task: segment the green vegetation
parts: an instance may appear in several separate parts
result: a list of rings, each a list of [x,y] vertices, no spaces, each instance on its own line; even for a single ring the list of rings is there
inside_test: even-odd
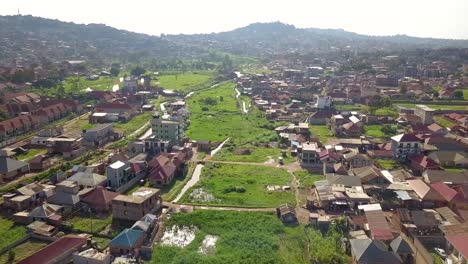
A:
[[[281,155],[281,150],[277,148],[258,147],[249,145],[245,145],[240,148],[236,148],[231,144],[227,144],[211,159],[216,160],[225,161],[248,162],[265,162],[268,160],[268,156],[270,156],[276,161]]]
[[[454,105],[440,104],[434,105],[436,104],[432,104],[427,106],[436,110],[468,110],[468,105]],[[397,106],[401,106],[414,109],[416,104],[406,103],[398,103],[393,105]]]
[[[105,229],[108,225],[112,224],[112,217],[111,215],[105,218],[101,218],[77,215],[76,215],[67,221],[73,224],[73,229],[77,230],[84,233],[97,233]]]
[[[306,170],[303,170],[299,171],[293,172],[299,182],[299,187],[302,188],[308,188],[315,184],[315,182],[321,180],[325,179],[325,177],[323,175],[311,173]]]
[[[328,129],[326,125],[309,125],[309,130],[311,133],[311,137],[318,137],[320,141],[321,142],[325,144],[326,143],[327,143],[330,138],[333,138],[333,136],[332,132]]]
[[[290,185],[291,179],[290,175],[284,170],[266,166],[261,168],[251,165],[238,165],[209,163],[203,168],[200,182],[195,185],[192,190],[186,193],[182,200],[184,202],[199,204],[206,204],[226,206],[259,207],[274,207],[285,203],[294,204],[294,195],[292,191],[267,191],[267,185],[278,186]],[[208,200],[197,197],[192,199],[189,197],[193,190],[201,188],[205,192],[214,196],[214,199]]]
[[[31,239],[17,246],[11,251],[7,252],[2,255],[0,255],[0,263],[8,263],[9,253],[7,253],[10,252],[14,252],[14,260],[10,263],[16,263],[30,256],[41,249],[48,245],[47,243],[42,241]]]
[[[192,98],[188,100],[189,108],[191,112],[190,125],[186,133],[191,139],[204,139],[216,142],[224,141],[227,137],[231,137],[236,143],[244,144],[248,142],[268,142],[272,139],[277,139],[276,134],[273,130],[275,125],[269,123],[264,117],[264,114],[259,111],[253,111],[246,115],[240,114],[240,109],[235,98],[234,84],[230,82],[226,82],[213,89],[203,91],[195,94]],[[201,103],[208,97],[213,98],[217,98],[219,101],[216,105],[208,105]],[[208,111],[203,111],[204,106],[208,108]],[[219,103],[221,96],[223,99],[222,103]]]
[[[465,88],[461,91],[463,92],[463,96],[464,100],[468,100],[468,88]]]
[[[433,259],[433,263],[436,264],[443,264],[446,263],[442,260],[440,256],[435,253],[431,253],[431,255]]]
[[[8,245],[12,243],[26,235],[26,229],[24,226],[20,225],[16,225],[12,220],[4,218],[5,217],[0,217],[0,249],[4,248]]]
[[[202,210],[187,214],[179,213],[172,216],[167,223],[166,227],[179,226],[196,227],[195,238],[188,246],[181,248],[173,246],[158,245],[154,247],[152,263],[261,263],[294,263],[298,264],[313,263],[332,263],[341,264],[348,263],[349,259],[341,248],[340,240],[342,236],[341,225],[333,224],[329,232],[323,235],[317,230],[300,225],[293,227],[285,226],[273,213],[255,212],[213,211]],[[214,253],[204,255],[197,251],[206,235],[214,235],[219,237],[216,243]]]
[[[365,135],[370,136],[376,138],[380,138],[394,136],[397,131],[398,127],[395,125],[390,125],[387,124],[383,125],[365,125],[364,128]]]
[[[442,116],[435,116],[434,118],[436,122],[437,123],[442,126],[448,128],[450,128],[454,126],[456,124],[451,121],[447,119]]]
[[[106,91],[112,91],[113,84],[119,84],[119,78],[111,77],[101,77],[97,80],[88,80],[83,77],[75,78],[77,77],[70,77],[65,79],[63,86],[65,93],[72,93],[74,94],[83,93],[85,89],[90,88],[93,90]]]
[[[361,110],[363,105],[359,104],[338,104],[334,106],[337,111],[359,111]]]
[[[16,157],[18,160],[22,160],[26,162],[28,162],[38,155],[43,154],[44,154],[48,151],[45,149],[30,149],[26,152],[21,154],[16,155]]]
[[[204,71],[200,73],[198,72],[182,72],[174,74],[168,75],[163,75],[158,77],[159,81],[159,85],[165,89],[174,90],[185,91],[190,90],[191,87],[204,83],[211,79],[213,75],[211,72]]]
[[[467,169],[452,167],[443,167],[443,170],[451,172],[465,172],[466,170]]]
[[[114,124],[114,129],[121,130],[125,133],[123,134],[127,136],[130,134],[143,127],[146,123],[150,121],[153,113],[151,112],[144,112],[132,118],[132,119],[127,122],[123,123],[124,122]]]
[[[397,117],[398,115],[398,113],[395,108],[391,107],[384,107],[376,109],[370,112],[378,116],[386,116]]]
[[[391,170],[400,167],[400,164],[396,161],[392,159],[375,159],[374,162],[382,168],[386,170]]]
[[[107,248],[111,240],[112,239],[101,237],[99,237],[93,236],[92,239],[93,240],[96,242],[97,242],[98,247],[102,249]]]
[[[169,185],[165,185],[161,190],[162,194],[162,197],[164,201],[171,201],[176,198],[184,186],[190,179],[192,175],[195,168],[195,164],[193,163],[189,163],[189,167],[187,171],[183,176],[175,177],[171,182]]]

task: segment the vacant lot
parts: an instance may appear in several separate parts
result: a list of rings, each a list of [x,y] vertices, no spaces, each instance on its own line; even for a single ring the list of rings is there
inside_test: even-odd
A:
[[[277,148],[256,147],[251,145],[246,145],[237,148],[231,145],[226,146],[211,159],[215,160],[226,161],[251,162],[264,162],[268,161],[268,156],[275,160],[281,156],[281,149]],[[242,150],[249,151],[241,154]]]
[[[145,112],[143,113],[133,117],[132,119],[125,123],[116,123],[114,126],[115,129],[123,131],[125,136],[127,136],[145,125],[146,123],[150,121],[153,113],[151,112]]]
[[[435,116],[434,118],[435,122],[444,127],[449,128],[454,127],[452,126],[457,125],[451,121],[447,119],[442,116]]]
[[[262,162],[267,160],[267,156],[280,153],[279,149],[274,150],[266,148],[255,150],[254,146],[258,146],[278,139],[278,135],[274,132],[274,128],[282,124],[271,123],[266,120],[263,113],[255,109],[247,114],[242,114],[240,108],[239,104],[235,97],[234,84],[230,82],[226,82],[215,88],[197,93],[187,101],[191,112],[190,123],[186,135],[192,139],[197,140],[210,140],[213,142],[220,142],[229,137],[231,138],[228,144],[227,149],[222,151],[217,159],[221,160],[240,161],[251,161]],[[249,155],[236,156],[235,153],[245,152],[246,149],[253,152]]]
[[[173,246],[156,245],[154,249],[152,263],[254,263],[258,264],[265,263],[311,263],[307,254],[307,239],[303,226],[291,227],[285,227],[273,213],[252,212],[215,211],[202,210],[187,214],[174,214],[165,227],[179,226],[196,227],[194,240],[184,248]],[[213,252],[207,254],[198,253],[204,239],[208,235],[218,236]]]
[[[386,170],[390,170],[395,169],[401,166],[398,162],[392,159],[374,159],[375,163],[381,167]]]
[[[333,136],[332,132],[328,129],[326,125],[309,125],[309,130],[311,133],[311,137],[318,137],[320,141],[324,144],[328,142],[328,139],[333,137]]]
[[[31,239],[29,239],[29,240],[17,246],[13,249],[15,253],[15,257],[13,263],[16,263],[32,255],[41,249],[49,245],[45,242],[37,240]],[[6,253],[2,255],[0,257],[0,263],[8,263],[8,253]]]
[[[77,215],[67,221],[71,222],[73,224],[73,228],[77,230],[81,231],[85,233],[97,233],[105,229],[108,225],[112,224],[112,216],[109,216],[105,218],[98,218],[94,216],[90,217],[87,215]]]
[[[285,203],[294,204],[294,195],[292,191],[271,191],[267,190],[267,185],[278,186],[290,185],[291,177],[285,170],[271,167],[261,167],[249,165],[216,164],[210,163],[203,168],[200,182],[189,191],[183,198],[183,202],[198,204],[206,204],[226,206],[259,207],[274,207]]]
[[[180,73],[168,75],[163,75],[158,77],[159,81],[159,85],[165,89],[172,90],[186,91],[193,86],[201,84],[209,80],[213,75],[209,72],[203,72],[199,73],[195,72],[187,72],[183,73]]]
[[[13,221],[2,217],[0,217],[0,249],[1,249],[21,238],[26,235],[26,229],[24,226],[20,225],[15,225]]]
[[[32,159],[38,155],[43,154],[44,154],[48,151],[45,149],[30,149],[25,153],[23,153],[16,156],[17,160],[22,160],[26,162],[28,162]]]
[[[468,110],[468,105],[451,105],[445,104],[447,105],[427,105],[427,106],[436,110]],[[401,106],[414,109],[416,104],[400,103],[396,104],[393,105],[397,106]]]

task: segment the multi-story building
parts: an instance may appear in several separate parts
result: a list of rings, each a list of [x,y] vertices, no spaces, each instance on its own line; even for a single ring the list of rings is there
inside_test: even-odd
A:
[[[298,153],[300,164],[303,166],[312,166],[310,167],[318,166],[322,167],[322,163],[320,161],[318,154],[319,149],[317,143],[313,142],[307,142],[298,147]]]
[[[422,122],[424,125],[428,125],[434,123],[433,116],[433,114],[435,110],[425,105],[416,105],[415,111],[415,115],[419,116],[421,118]]]
[[[132,221],[136,221],[140,219],[148,213],[151,213],[159,210],[162,205],[161,190],[153,188],[141,187],[130,195],[120,195],[116,197],[112,200],[112,204],[113,218]]]
[[[320,109],[329,109],[331,105],[332,101],[332,97],[328,96],[315,95],[316,99],[315,108]]]
[[[106,171],[108,181],[108,185],[113,188],[118,188],[125,184],[126,183],[131,180],[132,177],[131,168],[128,162],[117,161],[107,166]]]
[[[168,115],[159,116],[161,115],[155,114],[152,118],[151,125],[152,123],[152,130],[154,138],[159,140],[168,141],[170,146],[176,145],[180,143],[184,136],[184,121],[176,119]]]
[[[95,127],[88,130],[84,130],[83,133],[82,138],[83,136],[82,144],[86,146],[93,146],[97,147],[102,145],[106,143],[119,138],[120,137],[119,133],[115,133],[113,130],[113,125],[112,123],[108,123],[106,124],[100,124]]]
[[[412,156],[419,155],[422,151],[422,146],[421,139],[412,134],[401,134],[391,138],[392,142],[392,151],[395,157],[402,160],[407,159],[407,158]]]

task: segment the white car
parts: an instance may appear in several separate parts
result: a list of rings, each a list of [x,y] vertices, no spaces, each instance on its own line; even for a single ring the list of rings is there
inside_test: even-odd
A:
[[[435,252],[441,257],[443,258],[447,258],[448,255],[446,254],[448,253],[444,252],[446,251],[440,248],[434,248]]]

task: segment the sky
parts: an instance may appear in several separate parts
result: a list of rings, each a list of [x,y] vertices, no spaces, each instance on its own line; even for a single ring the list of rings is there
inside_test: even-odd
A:
[[[183,34],[222,32],[245,26],[251,23],[279,21],[303,28],[313,27],[318,28],[337,28],[368,35],[388,35],[403,34],[420,37],[468,39],[468,0],[303,0],[239,0],[235,1],[215,0],[135,0],[131,1],[115,0],[1,0],[0,15],[16,15],[19,9],[21,14],[37,16],[78,23],[99,23],[126,30],[154,35],[167,34]]]

